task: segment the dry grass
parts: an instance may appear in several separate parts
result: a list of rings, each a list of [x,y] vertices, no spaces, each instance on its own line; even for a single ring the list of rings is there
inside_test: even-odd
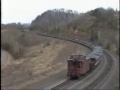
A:
[[[36,45],[44,43],[47,43],[44,45],[48,45],[51,39],[47,39],[43,37],[41,37],[37,35],[24,32],[22,32],[19,30],[2,30],[2,34],[0,35],[2,35],[1,40],[2,44],[2,48],[5,49],[10,53],[11,53],[11,54],[14,58],[15,59],[21,58],[23,57],[25,52],[26,52],[26,47],[30,47]],[[7,49],[6,49],[5,45],[8,46],[10,47]],[[16,58],[15,58],[18,54],[20,57]]]
[[[49,38],[41,36],[33,35],[34,34],[25,33],[26,37],[28,36],[30,40],[31,37],[31,42],[34,42],[28,46],[29,47],[23,46],[25,48],[24,57],[20,58],[21,59],[12,60],[9,66],[3,70],[2,71],[2,75],[1,73],[2,79],[2,88],[5,89],[19,89],[27,85],[37,82],[57,73],[61,71],[66,69],[67,64],[66,60],[68,59],[69,55],[74,53],[81,54],[85,55],[85,54],[89,52],[86,48],[72,43],[60,40],[52,39],[54,38]],[[36,40],[32,41],[33,38],[38,40]],[[12,37],[11,35],[10,37]],[[18,40],[17,42],[19,42]],[[13,40],[14,42],[14,39]]]

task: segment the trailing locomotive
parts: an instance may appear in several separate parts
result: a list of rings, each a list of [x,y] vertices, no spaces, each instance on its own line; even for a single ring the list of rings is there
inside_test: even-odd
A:
[[[71,78],[76,78],[77,76],[77,78],[81,76],[82,75],[86,74],[88,71],[92,70],[95,66],[99,64],[100,60],[101,55],[102,57],[103,50],[100,46],[96,46],[94,47],[92,52],[86,56],[80,55],[70,55],[70,58],[68,60],[68,67],[67,76]]]

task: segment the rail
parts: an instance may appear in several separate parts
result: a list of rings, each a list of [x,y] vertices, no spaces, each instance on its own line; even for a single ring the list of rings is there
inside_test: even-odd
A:
[[[111,69],[113,64],[113,62],[111,56],[109,54],[108,55],[106,51],[102,52],[102,53],[100,57],[104,54],[103,53],[105,54],[106,57],[107,55],[107,61],[108,63],[105,68],[102,74],[94,81],[86,87],[84,88],[87,89],[92,88],[96,88],[96,85],[100,83],[98,82],[102,82],[100,81],[102,80],[106,77],[104,76],[107,75]],[[92,51],[94,48],[96,46],[91,43],[87,41],[80,40],[76,38],[74,38],[62,36],[51,35],[46,33],[41,33],[37,34],[40,35],[50,37],[59,39],[69,41],[76,43],[81,44],[91,49]],[[55,87],[51,88],[52,89],[53,89],[60,86],[61,85],[62,87],[62,84],[64,84],[68,82],[71,84],[71,82],[67,81]],[[78,82],[79,84],[79,81]]]

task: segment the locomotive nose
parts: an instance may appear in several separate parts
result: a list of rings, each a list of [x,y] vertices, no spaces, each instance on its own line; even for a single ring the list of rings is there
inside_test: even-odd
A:
[[[71,69],[71,73],[74,74],[78,73],[77,72],[77,68],[76,67],[72,67]]]

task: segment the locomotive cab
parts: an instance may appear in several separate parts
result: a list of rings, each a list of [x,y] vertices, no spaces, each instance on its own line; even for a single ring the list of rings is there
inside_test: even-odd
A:
[[[68,69],[67,76],[71,78],[76,78],[77,76],[77,78],[81,75],[83,64],[83,62],[81,58],[82,57],[84,56],[80,55],[71,55],[69,59],[68,60]]]

